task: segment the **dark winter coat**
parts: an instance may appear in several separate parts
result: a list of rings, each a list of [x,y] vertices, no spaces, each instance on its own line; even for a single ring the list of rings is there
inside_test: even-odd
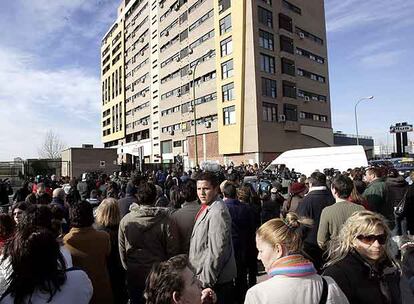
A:
[[[318,247],[317,240],[317,234],[321,216],[322,210],[326,207],[331,205],[335,203],[335,200],[330,190],[326,189],[324,190],[315,190],[311,191],[305,196],[303,200],[299,205],[296,211],[299,215],[309,218],[313,219],[313,225],[309,232],[306,233],[306,237],[304,240],[305,243],[311,244]]]
[[[408,184],[402,176],[395,177],[397,178],[388,177],[385,183],[386,187],[386,202],[385,202],[387,213],[390,213],[388,218],[389,222],[391,228],[393,228],[395,224],[393,212],[395,206],[396,207],[403,197],[408,190]]]
[[[129,208],[133,203],[137,203],[137,199],[135,195],[127,194],[126,195],[124,198],[120,199],[117,201],[120,212],[120,215],[121,219],[128,213],[130,212]]]
[[[402,269],[401,284],[400,284],[402,296],[403,304],[410,304],[414,303],[414,243],[413,245],[408,246],[403,255],[402,264]]]
[[[118,226],[111,227],[107,227],[96,225],[96,229],[99,231],[104,231],[109,234],[110,238],[111,246],[111,251],[107,261],[107,266],[109,275],[114,298],[114,303],[124,304],[127,303],[128,298],[127,296],[126,281],[125,271],[122,265],[120,258],[118,246]]]
[[[274,193],[276,194],[271,194],[270,198],[268,200],[264,200],[262,204],[262,208],[261,217],[262,223],[263,223],[271,219],[280,217],[280,212],[284,202],[284,197],[279,193]]]
[[[226,199],[224,202],[230,214],[232,222],[232,239],[236,257],[246,254],[246,246],[248,243],[251,235],[254,234],[255,228],[253,215],[248,205],[243,203],[236,199]]]
[[[191,235],[195,222],[195,218],[197,214],[200,209],[200,205],[197,200],[196,201],[183,203],[182,207],[176,211],[171,214],[171,217],[175,222],[178,228],[180,242],[181,240],[180,252],[188,255],[189,251]]]
[[[324,271],[324,275],[332,277],[336,282],[347,297],[349,302],[353,304],[398,304],[402,303],[399,285],[400,279],[400,270],[390,261],[383,262],[376,270],[356,252],[350,252],[344,259],[330,266]]]
[[[381,214],[390,220],[393,220],[393,211],[391,207],[386,205],[386,187],[385,182],[381,179],[376,179],[369,184],[363,194],[367,201],[369,209],[370,210]]]
[[[413,184],[409,186],[407,195],[406,200],[406,205],[405,216],[407,223],[407,229],[412,235],[414,232],[414,184]]]

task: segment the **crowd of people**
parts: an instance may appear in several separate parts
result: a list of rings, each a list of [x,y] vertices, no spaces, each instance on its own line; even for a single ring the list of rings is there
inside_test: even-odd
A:
[[[284,169],[275,180],[267,179],[250,182],[244,176],[264,173],[256,164],[239,170],[232,167],[216,172],[197,169],[189,172],[160,170],[149,172],[93,176],[84,173],[79,179],[54,176],[29,180],[13,193],[6,187],[7,194],[12,196],[12,207],[0,213],[0,303],[113,303],[126,304],[209,303],[242,304],[313,303],[414,303],[414,240],[410,234],[414,229],[414,184],[407,182],[396,170],[382,167],[356,168],[345,172],[317,171],[308,176]]]

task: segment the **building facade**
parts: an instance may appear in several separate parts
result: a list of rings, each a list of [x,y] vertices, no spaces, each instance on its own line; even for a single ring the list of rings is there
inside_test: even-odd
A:
[[[105,147],[116,147],[121,160],[128,163],[140,160],[149,163],[172,162],[178,157],[191,166],[197,162],[212,161],[223,163],[257,162],[272,160],[276,155],[290,149],[333,145],[330,106],[324,4],[322,0],[124,0],[118,10],[118,17],[102,41],[102,137]]]

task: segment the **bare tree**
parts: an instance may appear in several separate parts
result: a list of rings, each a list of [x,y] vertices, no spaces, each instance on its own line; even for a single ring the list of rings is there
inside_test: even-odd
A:
[[[56,159],[61,157],[61,153],[62,151],[66,146],[61,140],[59,136],[51,130],[49,130],[46,134],[43,142],[41,146],[38,151],[40,157],[43,158]]]

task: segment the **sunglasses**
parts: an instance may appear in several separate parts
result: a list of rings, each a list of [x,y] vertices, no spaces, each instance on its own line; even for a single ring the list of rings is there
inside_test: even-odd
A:
[[[371,245],[376,242],[377,240],[380,245],[384,245],[385,244],[387,240],[387,236],[385,234],[381,234],[379,235],[359,235],[357,238],[357,239],[366,244]]]

